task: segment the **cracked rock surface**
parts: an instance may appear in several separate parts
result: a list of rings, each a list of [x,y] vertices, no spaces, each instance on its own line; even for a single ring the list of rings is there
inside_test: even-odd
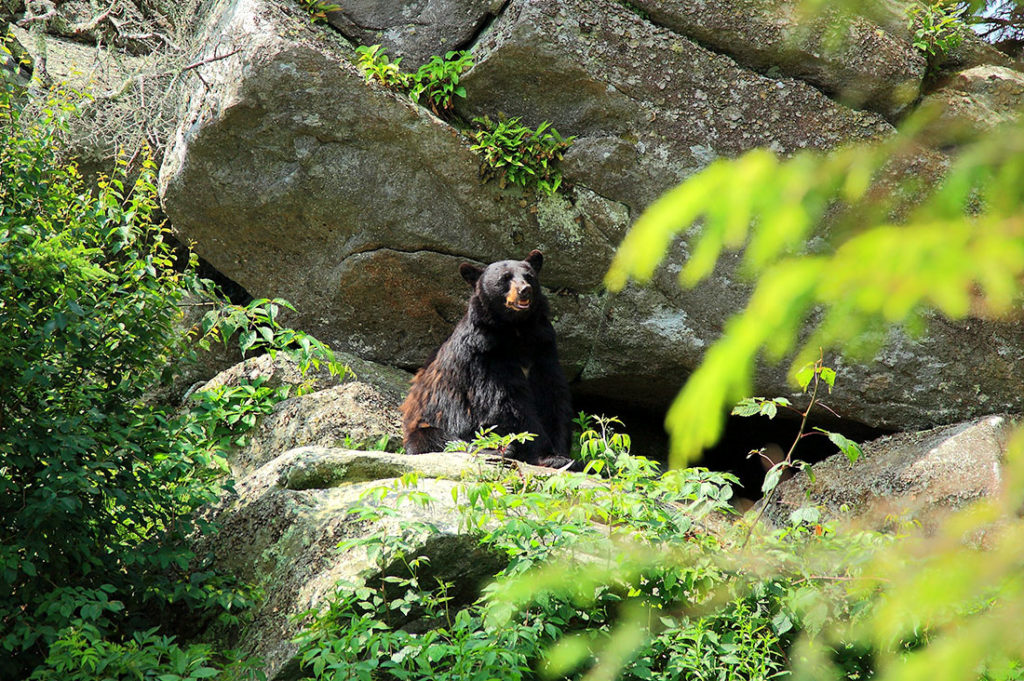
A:
[[[864,455],[852,464],[840,453],[812,466],[813,481],[804,471],[781,483],[774,498],[766,509],[765,516],[779,526],[789,526],[789,514],[800,507],[817,506],[831,519],[855,520],[874,529],[892,528],[894,523],[915,522],[934,530],[948,511],[964,508],[976,500],[997,495],[1002,488],[1007,439],[1013,428],[1012,422],[1005,416],[989,416],[979,419],[926,431],[902,433],[877,439],[864,445]]]
[[[860,104],[892,116],[903,100],[885,101],[883,83],[914,88],[919,64],[904,51],[899,32],[882,20],[853,29],[846,56],[826,58],[815,44],[793,57],[781,8],[775,22],[752,10],[747,25],[737,19],[747,2],[736,0],[714,10],[709,4],[649,3],[648,16],[612,0],[511,0],[506,3],[464,3],[476,66],[462,77],[469,96],[457,105],[460,116],[521,116],[529,126],[548,120],[564,135],[577,136],[563,163],[564,189],[552,198],[480,181],[480,160],[465,135],[400,94],[367,82],[351,63],[352,44],[330,27],[313,26],[295,5],[271,0],[216,0],[205,21],[206,56],[229,55],[203,65],[160,179],[163,204],[177,233],[213,266],[257,297],[285,297],[299,310],[285,321],[360,357],[408,369],[421,365],[462,315],[469,292],[458,273],[458,263],[520,258],[536,247],[546,253],[542,282],[548,288],[563,362],[576,394],[663,409],[750,293],[729,256],[697,289],[680,290],[675,278],[689,254],[686,242],[676,242],[650,286],[609,296],[600,284],[612,255],[632,220],[662,192],[716,160],[762,146],[784,154],[888,136],[894,129],[879,112],[848,107],[828,94],[847,90],[844,79],[867,79],[878,86]],[[891,344],[870,363],[839,362],[843,383],[829,404],[845,418],[887,429],[917,429],[988,413],[1024,410],[1024,331],[1019,323],[935,321],[926,337],[912,338],[893,330]],[[358,41],[390,35],[386,26],[424,27],[442,5],[431,0],[395,6],[368,1],[346,6],[346,15],[379,33],[345,35]],[[755,387],[757,395],[792,395],[784,367],[761,366]],[[942,161],[926,160],[906,172],[940,176]],[[711,35],[748,37],[744,48],[712,44]],[[394,47],[413,62],[418,47]],[[1006,99],[974,96],[988,107]]]

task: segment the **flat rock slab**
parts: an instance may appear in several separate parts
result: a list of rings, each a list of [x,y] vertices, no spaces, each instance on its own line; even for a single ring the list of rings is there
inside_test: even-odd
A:
[[[976,500],[997,494],[1001,488],[1005,448],[1012,425],[1007,417],[991,416],[967,422],[925,431],[886,436],[863,445],[864,455],[852,464],[840,453],[812,466],[814,481],[804,472],[780,484],[764,515],[776,524],[786,526],[791,512],[803,506],[819,506],[830,519],[855,519],[871,527],[884,528],[895,522],[917,521],[927,528],[933,528],[948,511],[961,508]]]

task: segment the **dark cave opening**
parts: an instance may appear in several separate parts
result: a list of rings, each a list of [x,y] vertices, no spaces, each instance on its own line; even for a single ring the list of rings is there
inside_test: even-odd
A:
[[[735,495],[755,500],[761,497],[761,487],[766,470],[759,457],[750,453],[775,442],[785,453],[790,449],[800,429],[800,415],[781,412],[773,419],[761,416],[748,417],[728,416],[723,434],[718,443],[691,464],[735,475],[741,481]],[[665,463],[668,459],[669,437],[664,427],[667,408],[642,407],[622,401],[588,396],[579,396],[574,399],[575,412],[618,417],[625,425],[617,427],[617,431],[628,433],[632,441],[632,453]],[[860,444],[891,433],[853,420],[839,419],[822,411],[817,415],[812,411],[805,429],[805,434],[818,427],[839,433]],[[794,457],[812,464],[839,453],[837,449],[823,433],[803,436],[794,451]]]

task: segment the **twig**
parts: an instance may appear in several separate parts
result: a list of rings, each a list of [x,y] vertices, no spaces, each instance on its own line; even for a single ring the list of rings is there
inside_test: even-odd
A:
[[[18,26],[25,28],[36,22],[45,22],[57,15],[55,4],[49,0],[30,0],[26,4],[26,16],[21,20],[17,22]],[[37,13],[42,11],[42,14]]]
[[[815,404],[816,397],[820,383],[820,374],[818,370],[823,364],[823,354],[816,364],[816,369],[814,373],[814,384],[811,394],[809,403],[803,414],[798,433],[785,457],[784,461],[776,465],[792,467],[792,457],[796,447],[804,435],[809,414]],[[742,551],[746,548],[756,527],[766,511],[778,487],[778,482],[765,496],[762,500],[760,510],[753,521],[740,549]]]
[[[180,69],[181,73],[192,70],[204,65],[227,58],[241,51],[242,48],[237,48],[231,52],[221,55],[215,55],[192,63]]]
[[[76,24],[71,27],[72,32],[76,34],[85,33],[95,30],[101,23],[109,18],[117,4],[117,0],[114,0],[106,10],[87,22]]]
[[[886,582],[892,581],[888,579],[881,579],[876,577],[854,576],[846,576],[814,575],[809,575],[792,582],[796,585],[814,580],[819,581],[849,582],[861,580],[876,579]]]

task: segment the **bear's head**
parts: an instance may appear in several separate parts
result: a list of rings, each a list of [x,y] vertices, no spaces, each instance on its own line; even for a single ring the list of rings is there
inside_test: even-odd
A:
[[[504,318],[518,318],[531,315],[540,305],[543,298],[538,277],[544,259],[541,251],[534,250],[522,261],[511,260],[499,261],[483,267],[467,263],[460,264],[460,274],[475,290],[475,295],[486,308]]]

